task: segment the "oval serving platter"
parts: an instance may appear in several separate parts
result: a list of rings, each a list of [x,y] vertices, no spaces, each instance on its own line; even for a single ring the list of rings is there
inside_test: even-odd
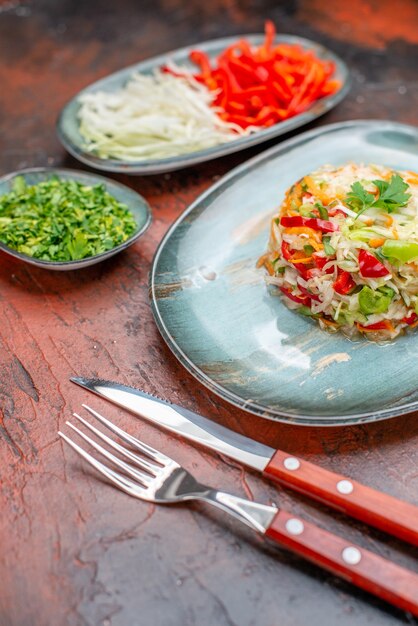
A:
[[[0,249],[10,255],[32,265],[46,269],[62,271],[80,269],[98,263],[115,255],[133,244],[147,229],[151,221],[151,213],[149,205],[141,195],[126,186],[99,175],[63,168],[31,168],[10,173],[0,178],[0,196],[9,192],[14,179],[21,175],[30,186],[55,176],[65,180],[74,180],[89,186],[100,184],[105,185],[107,191],[120,202],[125,204],[133,215],[137,225],[135,233],[125,241],[112,249],[102,253],[82,259],[69,261],[48,261],[32,257],[14,250],[0,241]]]
[[[314,52],[320,59],[333,61],[336,67],[335,78],[341,81],[342,86],[338,92],[317,101],[306,111],[247,137],[243,137],[222,145],[184,155],[164,159],[133,162],[113,159],[102,159],[84,149],[84,140],[80,134],[77,116],[79,108],[78,98],[82,95],[100,90],[110,92],[117,90],[124,86],[133,72],[139,72],[150,75],[156,69],[167,63],[169,59],[190,69],[196,68],[188,59],[190,51],[197,48],[207,53],[213,59],[228,46],[244,36],[253,45],[259,45],[264,41],[265,35],[243,35],[209,41],[170,52],[133,65],[110,75],[92,84],[81,91],[65,105],[57,121],[57,133],[62,144],[75,158],[95,168],[111,172],[122,172],[126,174],[154,174],[172,171],[213,159],[242,150],[281,135],[310,122],[337,105],[348,93],[350,80],[347,66],[338,56],[322,45],[301,37],[286,35],[278,35],[275,39],[276,43],[298,44]]]
[[[418,332],[408,334],[391,343],[379,345],[364,339],[354,342],[339,334],[330,334],[320,330],[316,323],[289,310],[277,295],[269,291],[264,280],[264,272],[255,268],[257,259],[264,253],[268,242],[270,219],[282,200],[286,189],[302,176],[326,163],[340,165],[349,161],[383,164],[399,169],[418,170],[418,129],[404,125],[380,121],[351,121],[322,127],[298,136],[259,155],[235,169],[196,200],[168,231],[155,256],[150,281],[152,310],[161,334],[180,362],[202,383],[232,404],[269,419],[307,425],[344,425],[388,418],[418,409]]]

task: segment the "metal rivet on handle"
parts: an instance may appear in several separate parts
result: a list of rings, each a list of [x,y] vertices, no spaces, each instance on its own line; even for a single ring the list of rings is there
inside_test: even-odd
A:
[[[352,483],[348,480],[345,479],[340,481],[337,484],[337,488],[338,492],[342,494],[347,495],[353,492],[354,487]]]
[[[289,534],[294,535],[300,535],[304,530],[304,525],[302,521],[298,519],[294,518],[291,518],[286,521],[285,527]]]
[[[295,470],[299,469],[300,465],[300,461],[295,457],[287,457],[284,461],[284,465],[286,469],[291,470]]]
[[[342,552],[342,557],[345,562],[350,565],[355,565],[359,563],[362,557],[361,553],[359,549],[353,546],[347,546]]]

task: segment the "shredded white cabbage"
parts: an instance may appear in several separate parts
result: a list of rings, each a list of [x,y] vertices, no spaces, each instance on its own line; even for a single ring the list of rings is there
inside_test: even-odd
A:
[[[136,161],[168,158],[208,148],[231,141],[254,130],[244,130],[236,125],[224,122],[217,114],[216,109],[211,106],[215,94],[190,76],[180,77],[157,70],[152,76],[135,73],[124,87],[118,91],[110,92],[101,91],[85,94],[79,98],[80,106],[78,117],[80,121],[79,131],[86,142],[86,149],[102,158],[111,158],[129,161]]]

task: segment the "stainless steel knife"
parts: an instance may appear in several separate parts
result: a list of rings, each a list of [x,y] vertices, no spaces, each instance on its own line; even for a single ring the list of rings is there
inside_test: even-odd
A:
[[[192,411],[160,399],[138,389],[108,381],[75,377],[70,380],[82,387],[177,435],[216,451],[260,472],[266,477],[327,504],[332,507],[411,543],[418,546],[418,507],[378,491],[346,477],[335,473],[283,451],[274,449],[228,429]]]

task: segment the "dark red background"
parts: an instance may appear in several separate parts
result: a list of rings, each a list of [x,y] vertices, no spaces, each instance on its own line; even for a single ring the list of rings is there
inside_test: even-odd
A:
[[[415,414],[366,426],[332,429],[300,428],[265,421],[228,406],[196,382],[174,359],[157,332],[148,303],[147,278],[155,248],[172,221],[212,182],[263,147],[177,173],[146,178],[115,177],[142,193],[153,207],[154,221],[146,236],[127,252],[99,266],[75,273],[49,274],[0,255],[0,577],[0,626],[94,625],[113,626],[316,626],[389,625],[411,623],[412,619],[289,554],[268,545],[234,520],[202,507],[156,508],[140,503],[99,482],[57,438],[57,430],[86,401],[178,460],[203,480],[264,502],[274,500],[302,515],[416,571],[416,552],[403,544],[285,491],[278,491],[257,476],[185,444],[84,393],[69,382],[69,375],[97,375],[130,383],[208,415],[218,421],[273,446],[278,446],[418,505],[418,423]],[[346,60],[353,72],[353,87],[347,99],[316,125],[354,118],[378,118],[418,123],[418,5],[414,0],[294,1],[252,0],[155,0],[6,2],[0,0],[0,174],[28,166],[61,165],[82,168],[59,146],[53,126],[62,105],[81,88],[116,69],[170,49],[220,36],[262,31],[264,18],[274,19],[279,31],[307,36],[328,45]]]

